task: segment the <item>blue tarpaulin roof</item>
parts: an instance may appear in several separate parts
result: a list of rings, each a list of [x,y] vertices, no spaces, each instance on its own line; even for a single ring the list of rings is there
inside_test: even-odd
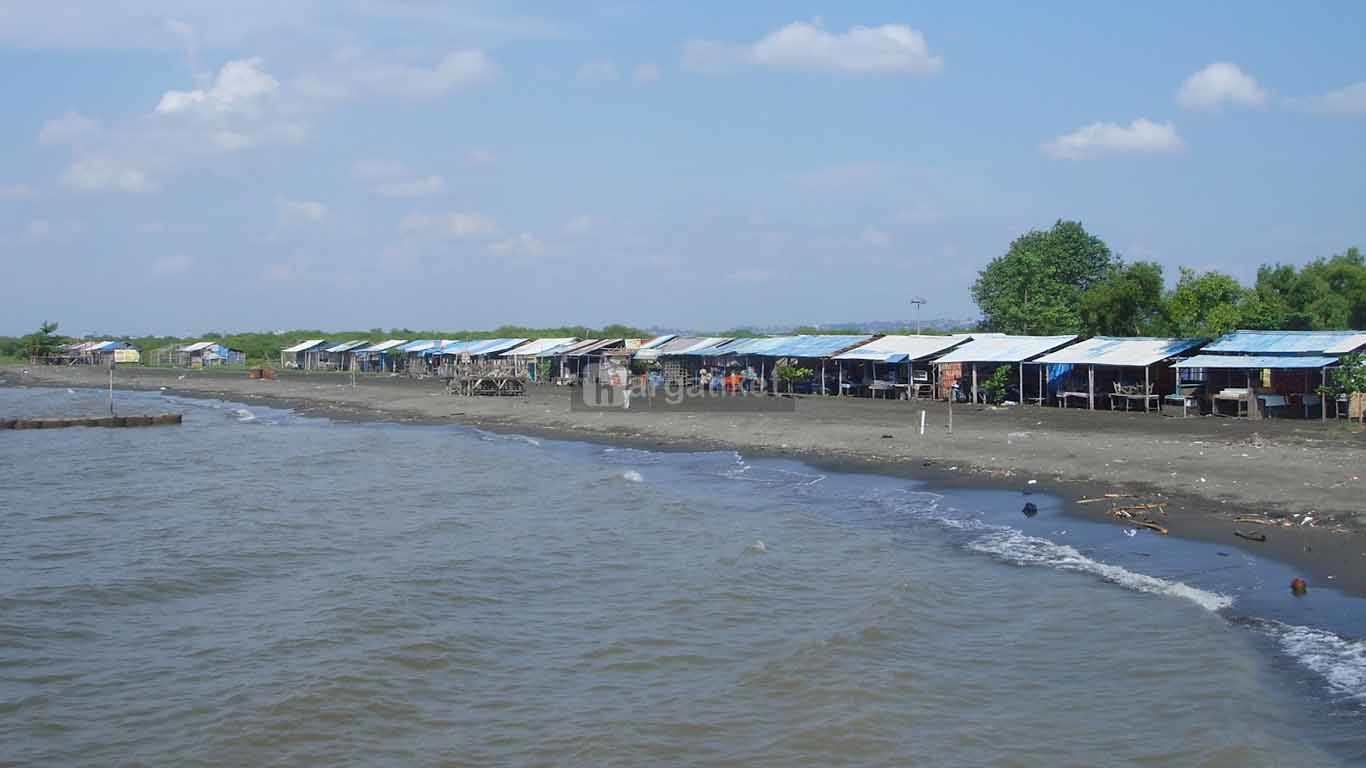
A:
[[[1366,345],[1366,332],[1355,331],[1260,331],[1238,330],[1226,335],[1203,348],[1203,352],[1270,354],[1347,354]]]
[[[1327,356],[1293,355],[1279,356],[1218,354],[1200,354],[1174,364],[1172,367],[1189,368],[1244,369],[1258,370],[1263,369],[1315,369],[1337,364],[1339,358]]]
[[[747,355],[773,357],[814,358],[830,357],[844,350],[869,341],[873,337],[866,335],[800,335],[789,336],[746,338],[731,340],[724,343],[689,351],[685,354],[697,356]]]
[[[444,346],[439,351],[432,349],[429,354],[454,355],[468,354],[472,356],[495,354],[508,350],[529,340],[524,338],[498,338],[490,339],[451,342]]]

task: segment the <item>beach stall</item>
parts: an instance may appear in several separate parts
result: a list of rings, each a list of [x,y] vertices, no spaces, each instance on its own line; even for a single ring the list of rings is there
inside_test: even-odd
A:
[[[561,350],[558,354],[560,362],[560,381],[565,382],[580,382],[595,362],[600,361],[607,350],[626,348],[626,338],[614,339],[588,339]]]
[[[217,367],[228,365],[246,365],[246,353],[214,341],[201,341],[177,348],[174,354],[174,364],[180,367],[198,368]]]
[[[949,335],[885,335],[834,356],[838,369],[838,393],[913,399],[933,397],[935,369],[929,361],[966,343],[974,337],[964,334]]]
[[[421,339],[411,341],[399,346],[396,352],[397,361],[401,368],[411,375],[420,376],[432,375],[436,372],[435,368],[434,357],[431,352],[442,348],[453,341],[448,339]]]
[[[867,343],[874,338],[870,335],[841,334],[837,335],[802,335],[741,339],[727,346],[724,353],[728,363],[743,367],[747,371],[754,371],[761,386],[766,387],[771,379],[777,392],[777,379],[782,368],[793,367],[814,371],[811,380],[804,385],[797,385],[813,394],[834,394],[840,391],[838,366],[833,364],[834,358],[841,353]],[[753,367],[756,360],[759,368]]]
[[[1097,394],[1103,395],[1102,403],[1113,409],[1161,410],[1164,394],[1175,391],[1175,373],[1167,364],[1201,345],[1204,340],[1196,338],[1110,337],[1097,336],[1071,345],[1037,358],[1035,362],[1048,366],[1045,384],[1046,392],[1056,399],[1058,407],[1066,407],[1072,399],[1081,400],[1089,410],[1096,410]]]
[[[56,354],[49,357],[47,361],[51,364],[83,364],[107,367],[112,364],[133,364],[141,362],[141,352],[131,344],[125,341],[106,340],[80,342],[66,345]]]
[[[658,373],[659,384],[671,386],[685,386],[691,381],[701,363],[701,359],[692,355],[693,351],[716,346],[733,340],[723,337],[674,336],[667,341],[657,345],[648,345],[637,351],[634,359],[645,363]]]
[[[432,365],[436,368],[439,375],[448,378],[464,377],[479,374],[497,372],[503,374],[511,374],[515,366],[512,360],[500,358],[502,353],[513,350],[531,341],[525,338],[494,338],[462,341],[450,341],[438,348],[429,349],[426,354],[433,359]]]
[[[290,369],[311,370],[320,368],[322,357],[329,342],[323,339],[312,339],[300,342],[281,350],[280,367]]]
[[[1338,364],[1342,356],[1366,350],[1366,331],[1281,331],[1239,330],[1228,334],[1203,347],[1198,355],[1174,362],[1180,384],[1203,391],[1202,403],[1210,412],[1221,414],[1229,408],[1234,416],[1245,415],[1254,419],[1269,415],[1297,413],[1307,419],[1316,406],[1322,419],[1327,419],[1329,397],[1318,389],[1327,384],[1329,369]],[[1188,411],[1189,399],[1183,397],[1183,414]]]
[[[500,357],[506,360],[516,369],[524,373],[530,382],[536,382],[542,379],[540,368],[542,359],[554,359],[559,351],[572,345],[579,340],[574,337],[534,339],[509,350],[499,353]]]
[[[405,339],[392,339],[354,350],[354,359],[359,371],[366,372],[393,372],[398,370],[397,366],[402,355],[397,349],[410,341]]]
[[[325,348],[320,355],[320,367],[325,370],[344,371],[352,370],[355,362],[355,351],[368,346],[372,343],[367,340],[353,340],[330,346]]]
[[[992,333],[972,334],[971,339],[938,358],[934,363],[941,382],[960,382],[965,375],[969,377],[971,402],[980,402],[979,376],[990,377],[1002,366],[1016,367],[1017,401],[1022,403],[1032,399],[1041,406],[1046,402],[1045,365],[1034,362],[1037,358],[1060,349],[1077,340],[1076,335],[1036,336],[1018,336]],[[1037,369],[1037,383],[1033,398],[1029,394],[1026,373],[1026,363]]]

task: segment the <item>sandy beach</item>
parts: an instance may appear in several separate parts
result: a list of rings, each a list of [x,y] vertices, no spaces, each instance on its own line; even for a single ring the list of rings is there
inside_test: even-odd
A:
[[[733,449],[749,455],[787,456],[832,469],[873,472],[924,480],[936,486],[987,486],[1056,494],[1073,502],[1116,494],[1121,497],[1072,506],[1074,513],[1127,525],[1111,508],[1161,504],[1163,508],[1130,512],[1178,535],[1240,548],[1295,564],[1315,582],[1366,595],[1366,433],[1343,422],[1238,419],[1024,407],[953,406],[951,434],[948,404],[937,402],[801,397],[792,412],[652,413],[644,410],[576,411],[570,409],[570,389],[534,386],[527,397],[469,398],[449,396],[439,380],[362,376],[354,388],[346,375],[282,373],[276,381],[249,380],[242,372],[175,371],[131,368],[118,371],[116,386],[277,405],[336,419],[463,423],[482,428],[569,439],[633,444],[657,450]],[[104,387],[108,377],[102,369],[44,368],[0,370],[0,379],[9,385]],[[1234,530],[1267,537],[1260,543],[1235,536]],[[918,433],[923,410],[926,433]]]

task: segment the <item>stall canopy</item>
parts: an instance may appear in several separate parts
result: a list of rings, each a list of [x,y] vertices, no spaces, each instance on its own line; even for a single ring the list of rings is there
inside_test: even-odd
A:
[[[1336,357],[1313,355],[1271,356],[1259,355],[1200,354],[1175,363],[1172,367],[1183,368],[1228,369],[1247,369],[1251,370],[1272,369],[1300,369],[1321,368],[1337,364],[1340,360]]]
[[[499,356],[510,357],[530,357],[549,356],[561,348],[567,347],[578,340],[574,337],[564,337],[562,338],[548,338],[536,339],[509,350],[501,352]]]
[[[655,360],[662,357],[688,355],[694,350],[717,345],[731,340],[723,337],[698,337],[676,336],[660,345],[644,347],[636,352],[635,357],[641,360]]]
[[[886,335],[835,356],[836,360],[866,361],[879,363],[896,364],[927,359],[958,347],[973,338],[970,334],[946,335],[945,336],[901,335]]]
[[[1085,365],[1131,367],[1146,367],[1179,355],[1200,345],[1204,340],[1196,338],[1112,337],[1094,337],[1043,356],[1032,362],[1044,364]]]
[[[1355,331],[1263,331],[1238,330],[1223,336],[1202,349],[1202,353],[1272,355],[1301,355],[1310,354],[1333,355],[1349,354],[1366,347],[1366,332]]]
[[[1015,336],[1000,334],[975,334],[968,342],[950,351],[937,359],[935,363],[1021,363],[1034,361],[1036,357],[1055,351],[1076,340],[1076,335],[1050,336]]]
[[[281,350],[282,354],[295,354],[312,350],[327,343],[324,339],[313,339],[300,342],[288,348]]]
[[[496,354],[510,350],[527,342],[526,338],[496,338],[489,339],[462,341],[454,341],[444,345],[438,350],[429,350],[428,354],[439,354],[444,356],[459,355],[482,356]]]
[[[344,342],[328,348],[324,351],[330,353],[338,353],[349,352],[368,345],[371,343],[367,340],[356,340],[352,341]]]
[[[390,351],[404,344],[408,343],[408,340],[400,339],[390,339],[359,350],[355,350],[357,354],[362,354],[381,353]]]

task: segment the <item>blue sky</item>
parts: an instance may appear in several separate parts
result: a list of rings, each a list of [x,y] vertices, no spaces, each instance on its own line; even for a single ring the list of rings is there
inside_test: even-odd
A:
[[[1077,218],[1125,257],[1252,277],[1261,262],[1301,263],[1366,241],[1366,4],[1208,3],[1135,6],[893,3],[486,3],[431,0],[0,1],[0,240],[0,333],[20,333],[53,318],[69,333],[396,326],[453,328],[615,322],[700,328],[910,318],[909,296],[927,297],[926,316],[973,316],[968,289],[977,271],[1022,232]]]

